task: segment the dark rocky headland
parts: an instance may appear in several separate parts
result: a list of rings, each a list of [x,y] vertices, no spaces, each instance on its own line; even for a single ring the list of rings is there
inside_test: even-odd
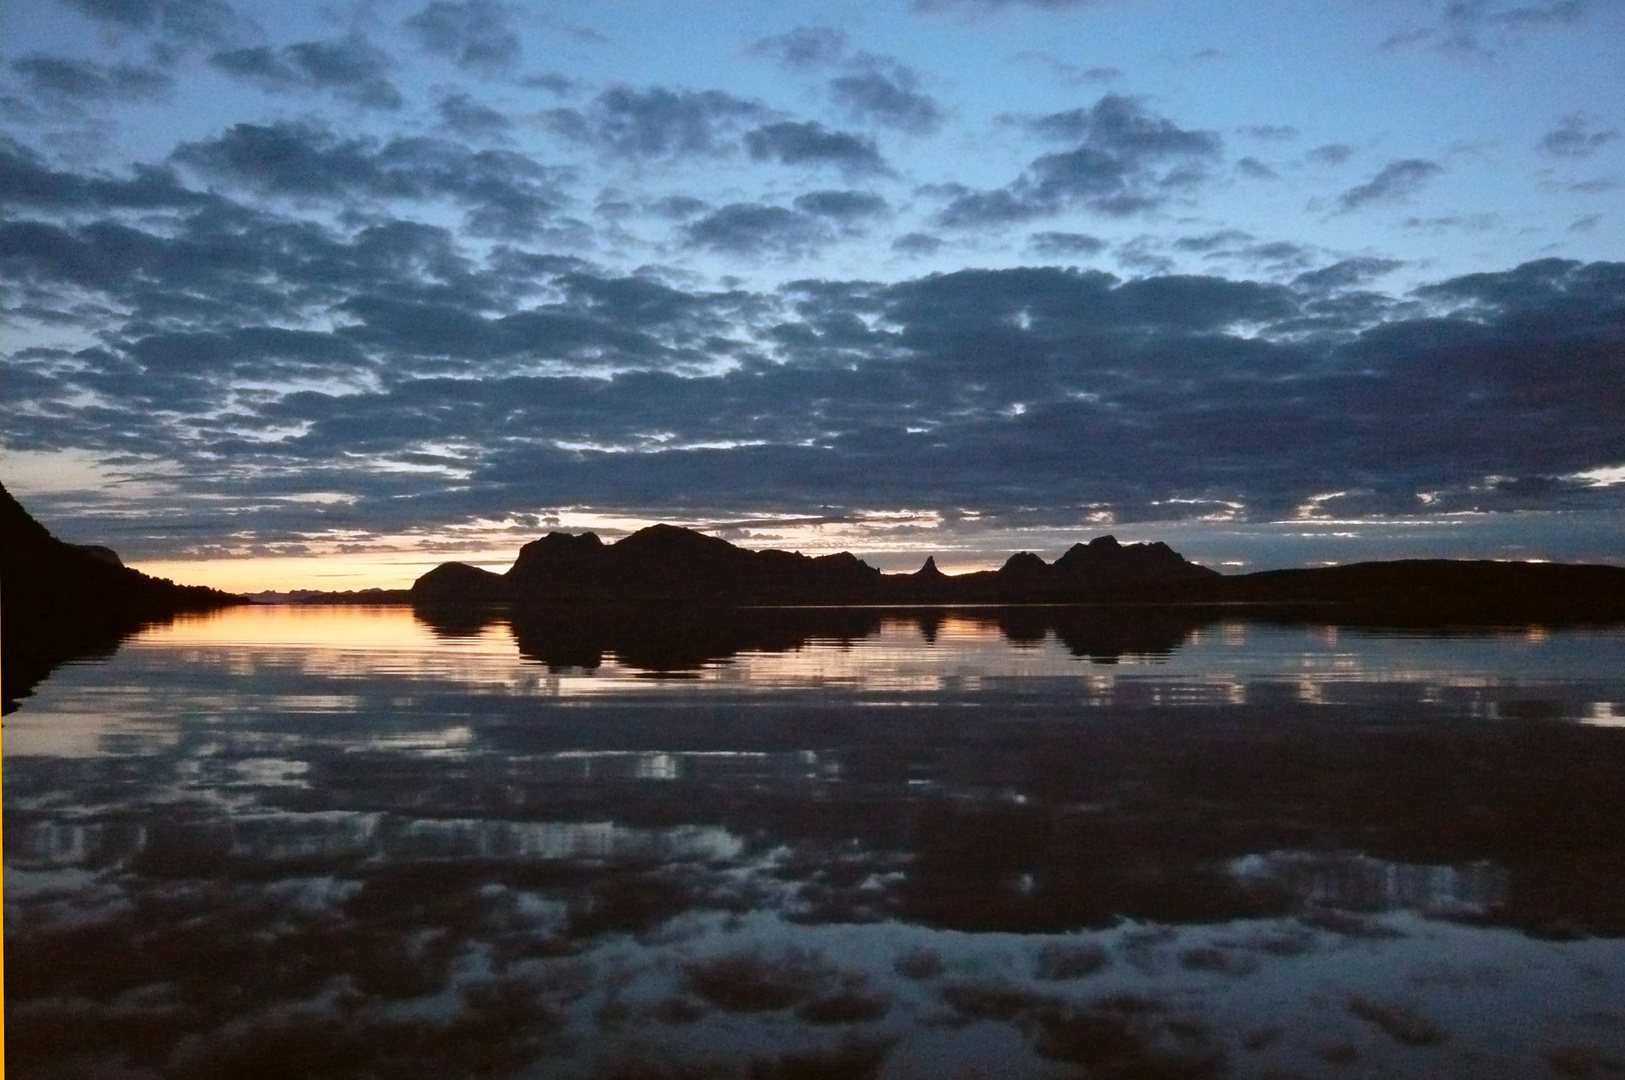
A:
[[[187,612],[199,612],[247,602],[245,598],[200,586],[183,586],[124,567],[114,551],[98,545],[72,545],[55,538],[0,485],[0,644],[4,707],[7,712],[55,667],[70,658],[111,652],[123,637],[146,624]]]

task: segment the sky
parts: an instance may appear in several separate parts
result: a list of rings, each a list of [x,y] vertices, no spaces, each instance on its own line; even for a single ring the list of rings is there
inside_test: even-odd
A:
[[[64,539],[112,545],[132,565],[179,580],[239,589],[400,587],[447,558],[503,569],[521,543],[554,528],[615,538],[657,520],[701,528],[746,546],[853,552],[888,570],[914,569],[931,552],[949,572],[996,566],[1018,549],[1051,557],[1091,535],[1159,540],[1224,571],[1423,555],[1625,562],[1625,7],[1605,0],[872,0],[863,3],[421,0],[252,6],[220,0],[4,0],[0,14],[0,480]]]

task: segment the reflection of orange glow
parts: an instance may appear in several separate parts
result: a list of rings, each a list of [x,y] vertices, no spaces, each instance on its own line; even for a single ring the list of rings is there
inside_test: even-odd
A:
[[[944,612],[931,611],[916,617],[904,615],[888,615],[882,618],[882,633],[920,633],[923,627],[930,627],[932,633],[938,640],[949,639],[967,642],[999,643],[1003,641],[996,617],[980,618],[967,613],[954,611]]]
[[[138,640],[151,645],[241,645],[249,642],[255,647],[311,646],[371,650],[393,650],[401,648],[431,648],[437,641],[427,626],[415,620],[409,607],[248,605],[199,616],[181,616],[171,623],[146,630]]]

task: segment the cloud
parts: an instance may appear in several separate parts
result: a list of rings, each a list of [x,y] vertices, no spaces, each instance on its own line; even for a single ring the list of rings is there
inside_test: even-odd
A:
[[[1238,246],[1254,239],[1251,234],[1237,230],[1221,230],[1212,233],[1178,238],[1173,241],[1173,247],[1183,251],[1201,253],[1211,253],[1224,249],[1234,250]]]
[[[500,140],[512,126],[514,122],[503,113],[477,102],[464,91],[444,94],[436,105],[443,128],[470,140]]]
[[[1270,142],[1292,141],[1300,137],[1301,133],[1298,128],[1288,125],[1278,125],[1262,124],[1245,126],[1241,129],[1244,134],[1261,141]]]
[[[134,209],[144,210],[198,208],[212,202],[208,196],[185,189],[172,169],[145,165],[136,169],[129,179],[75,173],[52,169],[36,151],[0,135],[0,204],[13,210],[25,206],[58,210],[99,211]]]
[[[944,241],[938,237],[923,233],[911,232],[898,237],[891,244],[892,250],[905,255],[916,257],[935,254],[943,245]]]
[[[72,109],[85,103],[138,102],[162,101],[169,95],[173,82],[169,75],[157,68],[128,64],[105,66],[82,60],[33,54],[19,58],[10,64],[34,98],[50,107]]]
[[[877,174],[889,171],[872,139],[845,132],[827,130],[815,122],[781,121],[745,133],[744,143],[753,160],[778,162],[785,165],[832,164],[852,174]]]
[[[782,66],[793,69],[803,69],[833,64],[840,60],[846,50],[847,36],[844,31],[831,27],[801,27],[780,35],[761,39],[752,44],[748,51],[753,54],[771,57]]]
[[[1540,141],[1540,148],[1549,155],[1560,158],[1581,159],[1589,157],[1608,144],[1621,138],[1618,128],[1596,129],[1582,116],[1572,115],[1563,119],[1556,128],[1546,134]]]
[[[1340,213],[1352,212],[1373,204],[1395,203],[1407,201],[1423,187],[1427,181],[1444,170],[1438,163],[1422,159],[1407,159],[1392,162],[1379,171],[1371,180],[1349,189],[1338,196],[1337,202]]]
[[[786,208],[754,203],[734,203],[722,207],[686,226],[682,233],[690,246],[728,254],[759,256],[769,254],[792,256],[804,254],[834,239],[833,231],[820,216]]]
[[[1090,235],[1077,233],[1048,231],[1033,234],[1029,239],[1029,246],[1034,253],[1046,257],[1094,256],[1104,251],[1110,246],[1107,241]]]
[[[172,159],[206,176],[261,194],[298,198],[357,199],[451,200],[467,208],[466,227],[478,235],[518,237],[532,236],[568,202],[561,187],[566,174],[537,164],[526,156],[508,150],[473,150],[457,142],[427,138],[397,138],[383,143],[367,138],[342,139],[314,123],[285,122],[271,125],[236,124],[216,139],[179,145]]]
[[[945,112],[932,98],[918,90],[919,76],[911,68],[891,60],[870,56],[863,58],[852,72],[832,79],[829,87],[833,98],[855,118],[875,122],[914,134],[932,134],[940,128],[945,119]]]
[[[1347,289],[1363,285],[1404,265],[1403,261],[1372,257],[1356,257],[1338,261],[1322,268],[1297,275],[1292,282],[1296,288],[1318,293]]]
[[[518,79],[518,85],[525,88],[544,89],[557,96],[564,96],[572,92],[576,87],[575,81],[556,72],[540,72]]]
[[[1582,20],[1589,5],[1585,0],[1549,0],[1543,3],[1530,3],[1525,0],[1451,0],[1437,19],[1426,24],[1413,24],[1390,35],[1383,43],[1384,48],[1395,49],[1427,44],[1442,53],[1461,56],[1490,57],[1499,49],[1516,45],[1529,35],[1575,25]]]
[[[1593,180],[1582,181],[1569,185],[1568,190],[1576,193],[1591,195],[1607,193],[1616,190],[1621,186],[1619,182],[1611,179],[1603,178],[1591,179]]]
[[[112,176],[53,168],[26,147],[0,143],[0,191],[13,218],[0,227],[0,273],[32,311],[98,309],[94,347],[13,352],[0,428],[9,448],[64,449],[171,464],[175,505],[193,506],[168,534],[170,551],[190,546],[188,525],[315,535],[333,523],[308,504],[286,503],[243,517],[268,492],[341,491],[359,529],[436,528],[457,520],[564,505],[692,513],[880,505],[969,506],[1072,522],[1083,504],[1107,505],[1120,521],[1167,518],[1170,498],[1225,498],[1265,521],[1326,490],[1362,489],[1359,512],[1408,510],[1428,490],[1448,509],[1619,504],[1621,489],[1537,483],[1625,460],[1618,378],[1625,265],[1554,260],[1435,282],[1404,298],[1368,291],[1395,263],[1363,256],[1300,273],[1290,283],[1155,273],[1129,282],[1099,271],[1019,267],[923,275],[890,283],[809,279],[766,291],[713,291],[505,245],[471,245],[456,231],[376,214],[301,220],[230,200],[238,188],[326,199],[431,197],[474,206],[478,154],[452,143],[350,139],[307,125],[267,125],[195,145],[185,157],[227,193],[190,190],[175,171],[149,168]],[[794,205],[673,203],[682,241],[727,255],[794,256],[887,209],[868,191],[806,192]],[[1221,232],[1187,237],[1189,252],[1287,265],[1304,249]],[[1032,250],[1059,258],[1107,250],[1086,233],[1035,233]],[[930,255],[942,241],[914,233],[892,241],[899,254]],[[1128,241],[1115,254],[1156,253]]]
[[[511,74],[521,62],[522,47],[513,12],[508,6],[487,0],[434,0],[404,22],[405,27],[413,33],[424,52],[449,60],[464,70],[489,78]]]
[[[397,109],[403,104],[403,97],[387,76],[390,65],[388,57],[360,36],[328,41],[296,43],[276,51],[264,46],[214,53],[209,62],[222,71],[273,92],[325,91],[364,108]]]
[[[794,201],[794,206],[803,212],[841,222],[851,222],[865,218],[882,216],[888,213],[890,208],[884,197],[870,192],[826,190],[810,192],[797,197]]]
[[[676,91],[658,87],[641,90],[620,86],[603,91],[587,110],[556,109],[544,114],[546,126],[563,137],[627,158],[648,158],[720,154],[730,145],[720,137],[741,123],[766,118],[764,107],[719,91]]]
[[[217,0],[60,0],[67,6],[111,29],[152,34],[174,50],[197,45],[220,45],[229,41],[242,29],[243,21],[228,4]]]
[[[1215,133],[1181,129],[1169,119],[1148,115],[1139,99],[1110,93],[1089,108],[1080,108],[1033,118],[1025,125],[1033,132],[1044,137],[1061,141],[1080,142],[1124,158],[1136,161],[1217,154],[1223,144]]]
[[[1237,166],[1240,171],[1250,178],[1263,180],[1278,179],[1279,175],[1269,166],[1255,157],[1247,156],[1237,160]]]
[[[703,200],[695,197],[683,195],[671,195],[660,198],[653,204],[652,210],[661,217],[676,220],[692,217],[708,209],[710,205]]]
[[[1346,144],[1336,143],[1330,143],[1312,149],[1305,156],[1306,160],[1313,164],[1325,167],[1332,167],[1344,164],[1354,156],[1354,148]]]
[[[1072,86],[1110,82],[1122,78],[1124,73],[1120,68],[1106,66],[1083,68],[1062,59],[1050,52],[1029,50],[1016,54],[1012,61],[1037,66],[1050,72],[1066,85]]]
[[[1047,138],[1079,142],[1075,148],[1041,156],[1014,182],[1001,190],[956,192],[938,215],[940,225],[969,228],[1027,221],[1079,207],[1110,217],[1127,217],[1159,206],[1174,192],[1196,186],[1206,177],[1202,167],[1221,152],[1222,142],[1215,133],[1182,129],[1166,118],[1151,116],[1137,99],[1112,94],[1104,96],[1093,106],[1026,120],[1027,129]]]

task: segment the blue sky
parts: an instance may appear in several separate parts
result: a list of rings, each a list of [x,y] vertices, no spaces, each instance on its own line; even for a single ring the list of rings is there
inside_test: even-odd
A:
[[[1577,0],[1328,0],[1311,4],[1129,0],[937,0],[834,4],[386,2],[267,9],[212,0],[16,0],[0,10],[3,57],[0,280],[5,309],[1,478],[64,536],[111,543],[139,566],[232,587],[400,584],[446,556],[496,563],[547,527],[617,533],[657,519],[708,528],[748,545],[852,549],[891,569],[935,553],[947,568],[995,564],[1014,549],[1054,554],[1084,534],[1167,539],[1202,561],[1239,569],[1412,554],[1625,560],[1625,188],[1625,5]]]

